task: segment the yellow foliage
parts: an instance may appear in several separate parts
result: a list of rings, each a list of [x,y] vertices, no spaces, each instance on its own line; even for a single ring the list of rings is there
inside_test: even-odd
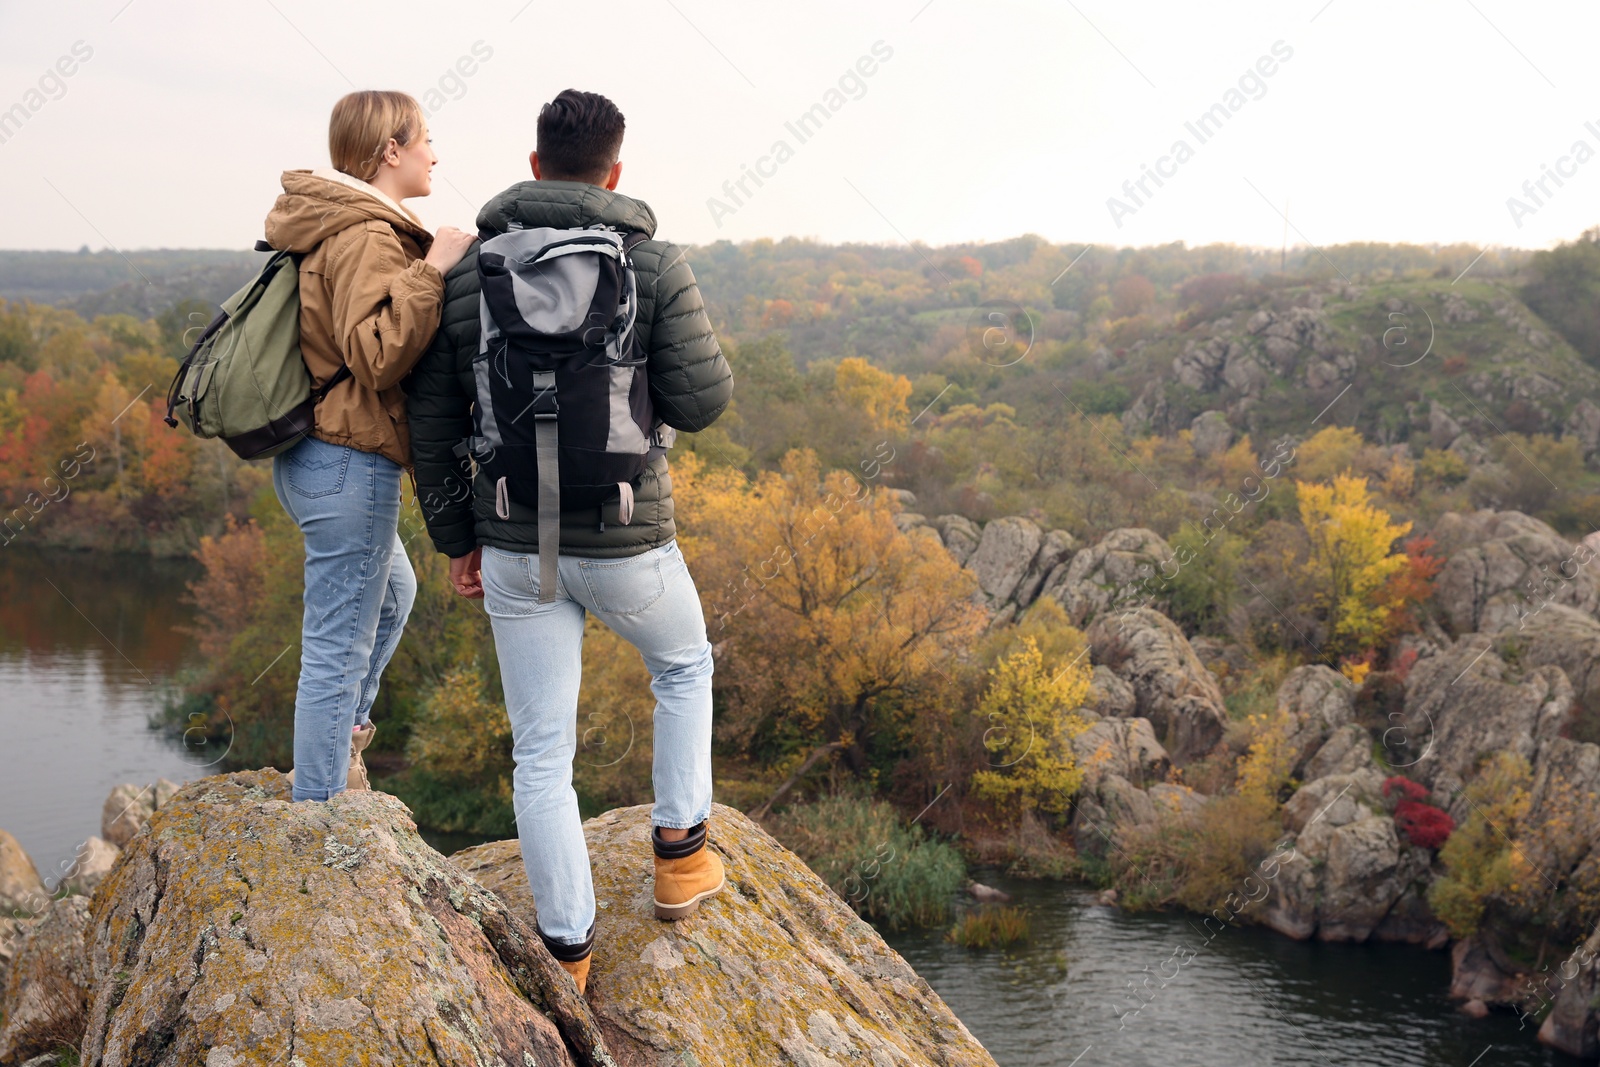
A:
[[[912,390],[912,383],[904,376],[882,371],[860,357],[848,357],[841,361],[835,371],[834,390],[846,409],[860,414],[875,432],[904,431],[909,415],[907,402]]]
[[[491,694],[477,660],[450,668],[440,683],[429,694],[421,710],[406,749],[410,762],[440,776],[474,783],[484,794],[509,800],[511,793],[511,734],[508,716],[500,700]]]
[[[1342,664],[1340,668],[1342,674],[1354,685],[1358,687],[1363,684],[1371,669],[1371,663],[1364,661],[1350,661]]]
[[[1307,481],[1325,481],[1350,471],[1365,443],[1359,431],[1349,427],[1330,426],[1318,432],[1299,446],[1295,455],[1299,475]]]
[[[1071,740],[1088,726],[1075,711],[1082,705],[1090,689],[1092,670],[1085,659],[1060,664],[1045,661],[1034,636],[1025,637],[1020,648],[991,669],[991,681],[979,707],[979,714],[990,724],[984,735],[984,746],[993,756],[989,768],[975,772],[971,778],[976,793],[1018,812],[1040,810],[1054,814],[1064,813],[1083,779],[1083,770],[1076,766]]]
[[[1245,755],[1238,763],[1236,789],[1239,795],[1275,807],[1280,792],[1290,783],[1296,752],[1290,742],[1290,717],[1280,710],[1269,713],[1252,714],[1246,719],[1247,726],[1255,735]]]
[[[1363,651],[1381,638],[1391,609],[1374,597],[1387,578],[1406,566],[1405,554],[1391,551],[1395,541],[1410,531],[1411,523],[1393,523],[1389,514],[1371,503],[1366,479],[1340,474],[1330,484],[1296,483],[1300,517],[1312,547],[1304,569],[1318,607],[1325,611],[1329,626],[1329,643],[1336,651]]]

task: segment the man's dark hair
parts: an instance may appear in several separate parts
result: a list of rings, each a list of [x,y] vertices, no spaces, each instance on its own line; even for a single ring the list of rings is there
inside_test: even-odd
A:
[[[602,185],[618,158],[625,128],[624,116],[610,100],[599,94],[566,89],[541,108],[537,121],[537,149],[543,178],[554,180],[581,181]]]

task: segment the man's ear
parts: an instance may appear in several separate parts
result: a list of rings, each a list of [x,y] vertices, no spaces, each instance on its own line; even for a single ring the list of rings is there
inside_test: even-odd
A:
[[[541,180],[541,169],[537,151],[530,152],[529,161],[533,176],[537,180]]]
[[[607,190],[615,190],[619,182],[622,169],[622,163],[619,159],[612,167],[609,177],[604,186]]]

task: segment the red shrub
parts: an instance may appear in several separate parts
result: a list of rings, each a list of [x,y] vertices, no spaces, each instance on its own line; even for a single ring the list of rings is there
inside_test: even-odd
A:
[[[1454,820],[1444,811],[1434,806],[1407,799],[1398,804],[1395,815],[1396,828],[1411,845],[1436,850],[1443,845],[1455,828]]]
[[[1386,798],[1398,791],[1402,796],[1401,805],[1408,802],[1415,803],[1420,803],[1428,797],[1429,791],[1425,786],[1402,776],[1395,776],[1386,779],[1382,786],[1382,793]]]

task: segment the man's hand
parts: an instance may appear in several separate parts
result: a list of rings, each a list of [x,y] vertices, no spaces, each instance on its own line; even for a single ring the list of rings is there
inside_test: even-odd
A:
[[[449,579],[459,595],[471,599],[481,599],[484,595],[481,576],[481,546],[464,556],[451,558],[449,562]]]

